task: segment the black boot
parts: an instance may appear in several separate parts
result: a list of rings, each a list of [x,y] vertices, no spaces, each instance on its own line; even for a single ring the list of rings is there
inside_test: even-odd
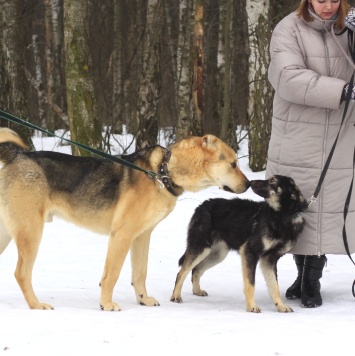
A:
[[[297,268],[298,274],[297,278],[296,279],[292,285],[287,289],[286,294],[285,294],[287,299],[294,299],[301,298],[301,287],[304,264],[305,255],[293,255],[294,260]]]
[[[320,256],[305,256],[304,262],[304,266],[302,282],[301,302],[303,307],[311,308],[318,307],[322,305],[322,298],[320,293],[321,285],[319,280],[322,276],[322,272],[324,267],[327,260],[326,255]]]

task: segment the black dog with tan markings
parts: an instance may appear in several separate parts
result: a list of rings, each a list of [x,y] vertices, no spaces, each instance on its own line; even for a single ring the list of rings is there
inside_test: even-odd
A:
[[[200,296],[207,296],[206,292],[200,288],[200,279],[206,270],[214,266],[224,260],[230,250],[239,251],[241,258],[247,311],[259,313],[260,309],[256,304],[254,299],[256,267],[259,261],[271,297],[276,307],[279,312],[290,312],[294,311],[281,300],[277,278],[277,261],[292,248],[304,226],[304,220],[300,213],[307,209],[307,202],[291,177],[277,175],[265,180],[254,180],[250,182],[252,190],[266,201],[259,202],[235,198],[230,200],[221,198],[207,200],[196,209],[189,225],[186,251],[179,261],[179,265],[183,266],[177,275],[175,287],[170,301],[182,303],[181,290],[186,277],[192,269],[192,276],[193,294]]]
[[[132,281],[138,303],[149,306],[160,305],[156,299],[148,296],[146,288],[147,267],[150,236],[155,226],[173,210],[179,195],[186,191],[196,191],[215,185],[223,189],[237,193],[243,193],[249,186],[249,181],[238,167],[236,154],[230,147],[214,136],[192,137],[182,140],[166,148],[159,146],[154,146],[123,157],[129,162],[147,171],[163,172],[162,181],[169,180],[165,187],[161,181],[147,179],[146,175],[139,170],[107,160],[91,157],[79,157],[53,152],[30,152],[17,134],[11,130],[2,128],[0,132],[0,162],[4,165],[0,170],[0,255],[13,238],[18,250],[18,259],[15,274],[16,279],[30,308],[35,309],[52,309],[51,305],[39,302],[32,288],[32,272],[42,235],[44,223],[54,215],[96,232],[109,235],[109,242],[105,266],[101,282],[101,292],[100,305],[103,310],[121,310],[119,304],[113,301],[113,291],[128,251],[131,251]]]

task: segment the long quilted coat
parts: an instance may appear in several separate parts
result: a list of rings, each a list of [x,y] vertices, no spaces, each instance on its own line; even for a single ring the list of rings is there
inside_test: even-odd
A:
[[[283,19],[276,27],[273,33],[270,47],[271,61],[268,72],[269,80],[275,90],[271,138],[269,146],[266,177],[276,174],[287,175],[293,177],[306,199],[310,199],[314,192],[324,165],[340,127],[344,106],[340,99],[344,85],[349,82],[354,68],[341,49],[348,53],[347,33],[336,37],[332,30],[333,20],[324,21],[314,14],[314,21],[306,22],[293,13]],[[344,222],[343,213],[346,196],[348,192],[353,172],[353,156],[355,141],[355,102],[351,102],[333,157],[317,201],[310,205],[304,216],[306,223],[304,231],[301,235],[298,242],[291,252],[297,254],[315,255],[326,254],[345,254],[342,232]],[[355,193],[354,191],[347,218],[346,230],[351,253],[355,252]]]

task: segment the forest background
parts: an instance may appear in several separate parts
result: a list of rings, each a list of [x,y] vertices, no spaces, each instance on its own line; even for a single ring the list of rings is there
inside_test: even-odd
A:
[[[27,120],[52,132],[59,129],[70,133],[71,139],[111,153],[110,142],[121,134],[130,134],[131,140],[121,143],[121,155],[133,147],[137,149],[160,143],[162,135],[166,144],[191,135],[215,134],[237,150],[246,129],[249,141],[249,166],[254,171],[265,170],[267,149],[270,136],[273,90],[267,79],[269,56],[268,48],[273,28],[278,21],[297,7],[301,0],[63,0],[0,0],[0,109]],[[9,126],[25,137],[30,144],[33,132],[0,119],[0,126]],[[73,147],[73,154],[88,155],[86,151]],[[355,1],[348,1],[355,6]]]

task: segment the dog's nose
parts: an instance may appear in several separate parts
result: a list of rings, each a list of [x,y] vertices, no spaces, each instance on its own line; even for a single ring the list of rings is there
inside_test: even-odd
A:
[[[251,181],[247,180],[245,184],[247,190],[251,185]]]
[[[250,187],[250,181],[247,179],[245,179],[242,186],[240,187],[243,193],[244,192]]]
[[[260,188],[261,186],[262,181],[260,180],[250,180],[249,185],[253,190],[256,189]]]

